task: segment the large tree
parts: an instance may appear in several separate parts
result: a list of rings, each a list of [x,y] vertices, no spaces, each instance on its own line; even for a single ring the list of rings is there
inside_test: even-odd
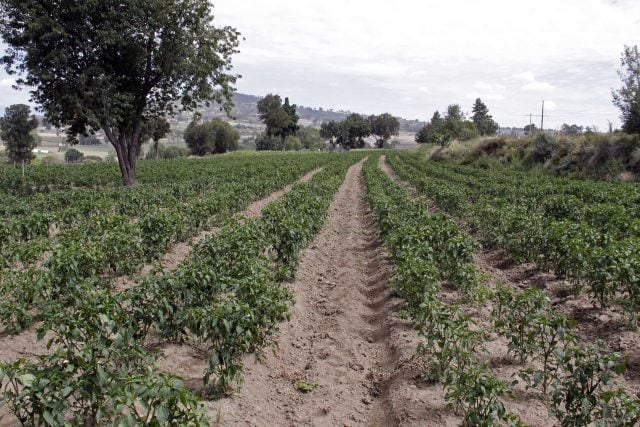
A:
[[[268,94],[257,103],[258,114],[260,118],[266,126],[266,136],[271,137],[280,137],[283,141],[287,136],[295,134],[299,128],[297,123],[299,118],[296,112],[297,106],[289,103],[289,99],[286,97],[283,105],[280,95]]]
[[[21,73],[17,85],[32,87],[31,98],[44,109],[46,120],[58,127],[67,126],[70,141],[75,142],[77,134],[102,129],[116,151],[123,180],[126,185],[136,184],[136,163],[140,149],[144,121],[149,118],[192,110],[202,103],[218,102],[229,114],[234,83],[237,77],[231,74],[231,58],[239,44],[239,33],[231,27],[216,28],[213,24],[212,6],[208,0],[3,0],[0,4],[0,22],[3,38],[8,47],[2,61],[10,74]]]
[[[38,124],[37,118],[31,114],[30,107],[23,104],[15,104],[6,109],[4,117],[0,117],[0,138],[5,142],[8,158],[15,163],[29,163],[34,157],[32,150],[37,146],[38,140],[37,136],[32,133],[37,128]]]
[[[492,117],[489,113],[488,107],[482,102],[480,98],[477,98],[472,109],[472,120],[476,128],[480,135],[484,136],[489,135],[495,135],[499,128],[498,124],[494,121]]]
[[[398,135],[400,124],[397,118],[387,113],[377,115],[373,115],[369,117],[371,132],[376,138],[376,144],[378,148],[382,148],[389,140],[391,136]]]
[[[622,81],[622,88],[612,93],[613,97],[613,102],[621,111],[622,127],[623,131],[630,133],[640,133],[640,52],[637,45],[625,47],[621,57],[621,68],[618,73]]]

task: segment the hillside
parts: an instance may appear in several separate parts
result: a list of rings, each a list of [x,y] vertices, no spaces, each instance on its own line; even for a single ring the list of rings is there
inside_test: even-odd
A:
[[[232,111],[233,120],[241,123],[261,125],[257,110],[257,103],[261,98],[257,96],[239,93],[235,93],[233,99],[234,107]],[[300,105],[298,105],[298,113],[303,124],[307,125],[311,125],[319,127],[322,122],[333,120],[340,121],[353,112],[343,110],[335,111],[331,109],[318,108]],[[423,121],[400,118],[400,130],[403,132],[417,132],[424,125]],[[214,105],[202,112],[205,118],[212,118],[217,117],[226,118],[225,112],[221,111],[219,105]],[[185,115],[185,118],[190,116]]]

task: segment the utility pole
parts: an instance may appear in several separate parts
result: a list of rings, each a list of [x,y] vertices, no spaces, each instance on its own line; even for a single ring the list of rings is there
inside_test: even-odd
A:
[[[543,131],[544,129],[544,103],[545,101],[543,99],[542,104],[541,122],[540,130]]]

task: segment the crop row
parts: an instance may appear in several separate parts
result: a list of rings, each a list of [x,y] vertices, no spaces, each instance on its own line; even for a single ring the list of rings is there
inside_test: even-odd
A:
[[[97,189],[101,190],[110,189],[118,189],[121,185],[121,177],[117,162],[100,163],[73,165],[31,165],[26,167],[24,174],[21,168],[10,166],[0,166],[0,197],[9,194],[22,196],[61,190],[67,191],[79,188]],[[139,161],[137,171],[139,184],[169,184],[184,180],[196,180],[206,177],[220,167],[224,168],[226,164],[238,160],[255,161],[270,157],[280,159],[284,155],[280,153],[270,153],[257,155],[245,152],[237,152],[200,159],[192,159],[182,158],[164,161]],[[296,162],[306,157],[309,153],[289,153],[285,156]]]
[[[614,215],[609,216],[610,228],[619,227],[619,232],[601,229],[584,220],[573,219],[569,216],[560,218],[538,208],[548,206],[543,200],[532,202],[526,192],[517,197],[518,187],[512,185],[511,196],[501,196],[495,191],[482,189],[491,187],[491,181],[471,187],[447,175],[448,165],[420,161],[408,156],[390,156],[390,162],[395,171],[419,190],[437,203],[439,207],[464,220],[485,245],[504,248],[516,262],[531,262],[543,269],[550,270],[572,282],[577,293],[586,290],[595,304],[606,307],[616,303],[624,309],[633,325],[637,324],[637,317],[640,310],[640,236],[633,234],[638,220],[628,221]],[[582,189],[589,184],[580,184]],[[482,181],[477,175],[474,180]],[[600,222],[606,223],[604,216]]]
[[[386,245],[397,267],[394,286],[398,293],[406,302],[406,310],[423,339],[418,350],[428,363],[424,375],[429,380],[443,382],[447,402],[464,413],[464,426],[521,425],[519,418],[507,412],[502,399],[511,394],[511,384],[492,375],[483,355],[483,344],[487,336],[461,306],[443,303],[438,297],[443,282],[455,286],[470,303],[493,306],[492,323],[494,330],[508,339],[510,353],[517,357],[522,366],[516,377],[529,388],[539,389],[548,400],[551,411],[564,426],[586,425],[594,421],[606,425],[632,426],[640,419],[640,403],[612,384],[615,376],[623,367],[620,354],[607,354],[597,345],[585,345],[578,342],[571,333],[572,323],[553,312],[547,298],[537,290],[523,292],[502,287],[494,290],[482,285],[473,263],[473,254],[477,247],[470,237],[458,229],[454,222],[442,214],[430,214],[422,202],[414,200],[371,163],[365,167],[365,178],[368,189],[368,199]]]
[[[0,365],[3,399],[11,411],[24,423],[62,425],[65,421],[79,424],[111,422],[124,425],[146,424],[199,425],[207,424],[198,402],[176,377],[157,372],[153,366],[155,357],[145,344],[151,336],[164,342],[188,342],[206,347],[208,365],[202,377],[209,392],[224,392],[242,373],[241,355],[250,352],[258,353],[270,342],[279,322],[286,319],[292,298],[288,290],[279,283],[295,269],[298,255],[322,225],[329,205],[349,166],[357,159],[357,155],[339,156],[308,183],[298,184],[280,200],[266,207],[263,218],[256,220],[233,220],[194,247],[190,256],[172,273],[157,272],[149,276],[138,286],[121,293],[94,286],[91,280],[83,280],[69,290],[69,301],[52,300],[43,309],[43,323],[38,333],[40,338],[47,334],[54,351],[33,361],[21,360]]]
[[[3,254],[4,271],[0,271],[0,321],[8,332],[18,332],[31,324],[40,314],[32,308],[41,305],[53,298],[64,298],[69,288],[87,278],[108,278],[110,274],[131,273],[137,271],[144,262],[159,257],[173,243],[185,240],[199,230],[221,222],[224,217],[245,207],[251,200],[265,195],[294,180],[308,170],[318,165],[324,159],[310,156],[306,160],[298,163],[285,163],[285,159],[261,161],[257,158],[252,168],[246,167],[229,175],[230,182],[218,186],[196,199],[174,204],[166,200],[162,203],[151,196],[159,204],[136,218],[121,214],[106,213],[93,215],[82,222],[63,230],[53,238],[42,237],[6,245],[0,249]],[[245,183],[235,182],[243,174],[254,178]],[[12,268],[19,262],[20,268]],[[46,216],[47,212],[36,215]],[[138,193],[142,199],[144,193]],[[50,228],[45,224],[42,228]]]

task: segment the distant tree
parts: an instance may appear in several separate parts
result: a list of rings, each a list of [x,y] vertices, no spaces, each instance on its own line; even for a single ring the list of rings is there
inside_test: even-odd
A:
[[[479,134],[483,136],[492,135],[496,134],[499,128],[498,124],[494,121],[492,117],[489,113],[488,107],[482,102],[480,98],[477,98],[472,109],[473,114],[472,116],[472,120]]]
[[[147,117],[170,115],[194,109],[203,103],[218,102],[228,114],[232,108],[231,98],[236,77],[230,73],[231,59],[239,43],[239,33],[231,27],[218,28],[213,26],[212,6],[209,0],[123,0],[83,1],[69,0],[47,1],[3,0],[0,9],[0,24],[7,51],[1,61],[10,74],[20,73],[23,77],[17,80],[17,85],[30,87],[32,100],[43,107],[46,117],[55,127],[67,127],[70,142],[77,142],[77,134],[103,129],[107,138],[115,148],[124,185],[136,184],[136,164],[141,145],[142,126]]]
[[[443,147],[449,144],[450,140],[452,139],[451,135],[447,129],[445,119],[440,115],[439,111],[435,111],[430,121],[416,134],[415,139],[416,143],[432,143]]]
[[[478,136],[478,132],[473,122],[466,119],[465,115],[462,111],[460,105],[456,104],[448,105],[447,111],[444,116],[444,121],[443,128],[450,139],[457,139],[463,141],[471,139]]]
[[[362,115],[355,113],[351,113],[346,119],[339,123],[338,135],[337,139],[339,144],[343,146],[346,149],[363,148],[365,144],[364,139],[371,135],[371,126],[369,121]]]
[[[524,126],[524,129],[525,135],[531,135],[536,133],[538,129],[537,128],[535,124],[532,124]]]
[[[271,150],[272,151],[279,151],[284,150],[284,140],[280,136],[268,135],[266,132],[257,134],[255,141],[256,145],[256,150],[261,151]]]
[[[565,123],[561,127],[560,132],[565,135],[573,136],[578,135],[583,133],[583,126],[579,126],[575,124],[570,125]]]
[[[622,130],[628,133],[640,133],[640,52],[637,45],[633,46],[625,46],[621,58],[621,68],[618,73],[622,81],[622,88],[612,92],[613,99],[613,103],[621,110]]]
[[[330,143],[334,148],[337,143],[336,139],[339,133],[339,125],[336,121],[332,120],[330,121],[322,123],[320,129],[320,136]]]
[[[79,145],[88,146],[96,145],[100,145],[103,143],[102,142],[96,135],[92,133],[88,133],[87,135],[80,134],[78,135]]]
[[[279,95],[269,94],[257,102],[258,115],[266,127],[266,135],[270,137],[275,136],[279,137],[283,140],[289,135],[294,135],[298,128],[297,122],[299,118],[296,112],[296,106],[289,104],[288,97],[285,100],[284,106]]]
[[[200,122],[198,121],[193,121],[189,124],[184,133],[184,139],[189,149],[193,155],[202,156],[206,154],[217,154],[237,150],[240,136],[239,132],[228,123],[218,118],[211,121]]]
[[[16,163],[28,163],[36,157],[32,151],[37,145],[40,139],[32,133],[38,127],[38,121],[36,117],[32,115],[29,106],[22,104],[15,104],[5,109],[5,115],[0,120],[0,138],[5,144],[9,161]]]
[[[142,143],[150,139],[153,141],[153,153],[155,153],[155,159],[160,159],[159,145],[159,141],[167,135],[170,131],[170,123],[163,117],[153,117],[148,119],[144,122],[142,134]]]
[[[298,131],[296,136],[300,139],[303,148],[307,150],[327,150],[327,145],[325,142],[318,129],[310,126],[306,127],[301,127]]]
[[[284,144],[284,150],[289,151],[298,151],[302,149],[302,144],[300,139],[296,136],[292,135],[288,135],[285,139]]]
[[[389,140],[391,136],[398,135],[400,126],[399,120],[395,117],[387,113],[377,115],[373,115],[369,117],[371,132],[376,138],[376,146],[381,149]]]
[[[299,117],[296,111],[298,107],[294,104],[290,104],[288,96],[286,97],[282,108],[287,114],[289,118],[289,122],[288,126],[284,130],[284,135],[283,133],[284,138],[291,135],[296,135],[296,134],[300,127],[298,126]]]
[[[82,162],[84,155],[83,153],[78,150],[74,148],[71,148],[66,151],[64,156],[65,162],[70,163],[77,163]]]

